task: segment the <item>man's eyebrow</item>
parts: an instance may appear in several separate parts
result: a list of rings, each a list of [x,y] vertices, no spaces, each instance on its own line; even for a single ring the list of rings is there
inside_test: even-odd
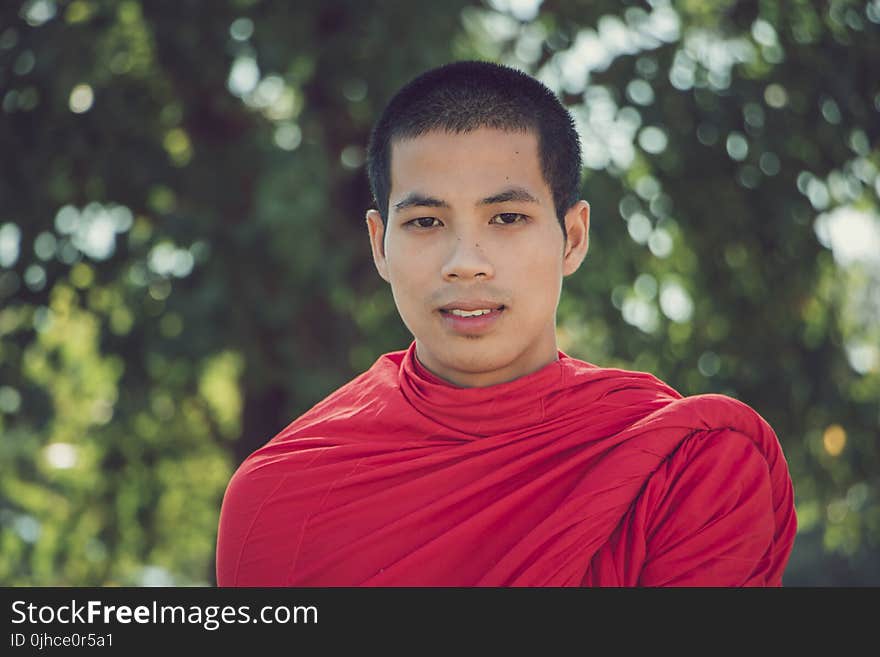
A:
[[[512,201],[539,204],[538,200],[524,188],[517,186],[506,188],[506,189],[483,199],[477,205],[489,205]]]
[[[412,192],[399,202],[394,205],[395,211],[400,211],[410,207],[440,207],[447,208],[450,206],[445,201],[416,192]]]
[[[540,204],[537,199],[523,187],[513,186],[484,198],[477,202],[478,206],[490,205],[513,201]],[[435,207],[450,208],[449,204],[442,200],[416,192],[412,192],[393,206],[397,212],[411,207]]]

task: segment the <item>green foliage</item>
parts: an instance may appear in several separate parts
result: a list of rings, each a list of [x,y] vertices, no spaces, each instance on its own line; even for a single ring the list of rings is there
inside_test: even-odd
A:
[[[28,0],[0,7],[0,422],[0,582],[9,585],[211,584],[218,513],[225,485],[239,461],[340,384],[410,340],[387,287],[373,270],[363,218],[371,202],[362,160],[371,123],[398,86],[428,67],[461,58],[487,58],[531,71],[562,95],[579,123],[586,163],[583,195],[592,205],[591,249],[582,269],[566,280],[559,311],[559,347],[593,363],[652,371],[685,394],[723,392],[753,405],[777,430],[793,474],[800,527],[786,584],[880,583],[880,458],[877,439],[880,422],[880,258],[870,248],[880,237],[879,77],[880,7],[877,2],[590,2],[547,0],[530,12],[523,2],[406,3],[232,1],[193,3]]]

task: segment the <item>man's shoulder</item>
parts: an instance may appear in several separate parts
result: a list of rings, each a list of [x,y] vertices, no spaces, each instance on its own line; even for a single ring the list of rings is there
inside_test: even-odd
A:
[[[645,450],[662,452],[669,456],[675,452],[683,463],[702,454],[709,454],[708,458],[716,458],[726,461],[722,455],[735,444],[752,451],[762,459],[770,469],[775,470],[786,467],[782,446],[773,428],[751,405],[727,395],[715,393],[705,393],[680,398],[672,401],[639,420],[631,428],[635,437],[633,445]]]
[[[683,396],[668,405],[662,412],[672,421],[699,431],[708,431],[726,429],[754,437],[768,430],[772,431],[770,425],[753,407],[742,401],[726,394],[714,393],[704,393],[688,396]]]
[[[663,402],[654,413],[682,426],[697,429],[722,428],[738,429],[745,433],[754,434],[769,426],[764,418],[750,405],[728,394],[708,393],[685,395],[657,375],[645,371],[614,367],[603,367],[572,357],[566,357],[565,362],[566,377],[572,382],[589,383],[599,391],[600,398],[606,401],[615,400],[619,403],[629,403],[633,398],[643,395],[660,398]]]
[[[628,405],[642,401],[655,400],[666,403],[683,397],[676,389],[654,374],[649,372],[623,368],[602,366],[570,356],[566,356],[562,359],[564,384],[561,389],[583,388],[597,401],[601,401],[606,404]]]

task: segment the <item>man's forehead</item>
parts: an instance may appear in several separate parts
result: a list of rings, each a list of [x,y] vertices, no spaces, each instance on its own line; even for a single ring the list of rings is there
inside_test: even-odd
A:
[[[439,207],[450,207],[456,199],[463,203],[481,205],[511,201],[542,204],[549,201],[551,195],[542,174],[536,139],[534,133],[482,128],[470,132],[454,133],[435,131],[416,137],[401,138],[391,143],[391,209],[399,211],[415,205]]]

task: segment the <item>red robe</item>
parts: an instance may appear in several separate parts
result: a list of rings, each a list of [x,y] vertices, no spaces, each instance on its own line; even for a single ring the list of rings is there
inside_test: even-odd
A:
[[[414,342],[407,350],[383,354],[370,369],[324,399],[246,459],[231,480],[223,500],[217,547],[217,581],[223,586],[780,586],[797,530],[788,466],[772,428],[750,406],[716,393],[685,398],[649,373],[598,367],[558,352],[558,360],[514,381],[483,388],[459,388],[429,373],[416,359]]]

